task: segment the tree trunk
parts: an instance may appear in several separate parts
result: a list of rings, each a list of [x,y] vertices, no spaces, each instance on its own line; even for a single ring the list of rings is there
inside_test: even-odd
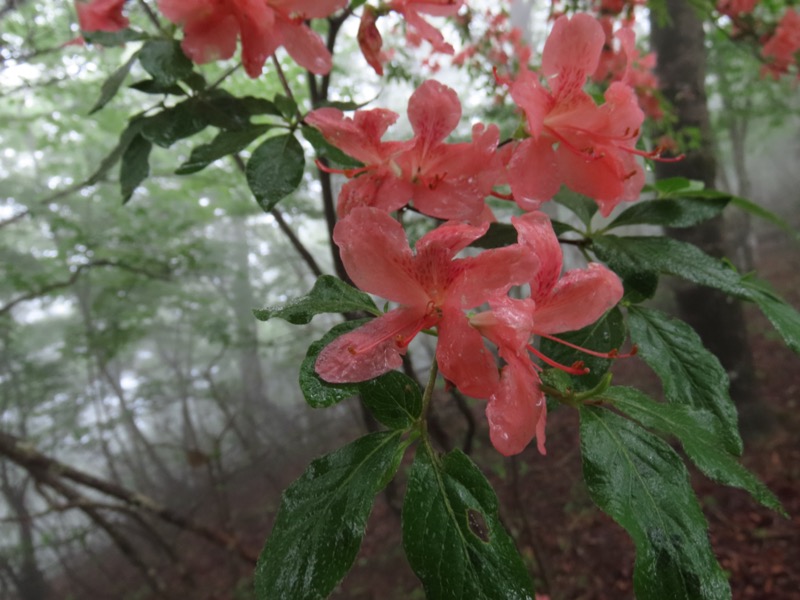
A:
[[[651,41],[658,58],[656,70],[662,92],[675,109],[677,129],[694,128],[699,130],[700,147],[688,152],[684,160],[673,163],[656,163],[657,180],[679,176],[702,181],[709,187],[715,186],[716,167],[705,88],[706,63],[703,24],[698,15],[686,0],[665,0],[665,14],[670,22],[660,22],[659,15],[651,11]],[[681,317],[697,331],[707,348],[719,358],[731,377],[731,395],[742,413],[743,434],[754,433],[758,428],[756,418],[760,411],[752,410],[755,403],[755,383],[753,366],[741,303],[718,291],[681,283],[675,286],[675,295]],[[669,234],[677,239],[694,244],[707,253],[719,257],[726,256],[723,231],[723,221],[720,217],[693,228],[670,230]]]

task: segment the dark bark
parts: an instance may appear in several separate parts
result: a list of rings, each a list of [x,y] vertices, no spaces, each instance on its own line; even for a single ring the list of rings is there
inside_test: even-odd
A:
[[[674,106],[678,129],[695,128],[699,130],[700,147],[687,152],[684,161],[656,164],[656,178],[661,179],[679,176],[702,181],[709,187],[713,187],[716,179],[716,166],[705,87],[706,63],[703,23],[695,11],[686,0],[665,0],[665,13],[670,18],[668,23],[659,22],[658,16],[651,12],[652,45],[658,57],[656,71],[664,97]],[[674,288],[680,316],[698,332],[706,347],[718,357],[731,377],[731,395],[743,413],[743,433],[752,433],[757,427],[750,408],[755,404],[755,386],[754,371],[741,304],[727,295],[712,289],[679,283]],[[722,217],[693,228],[670,230],[669,235],[699,247],[707,253],[719,257],[727,256]]]

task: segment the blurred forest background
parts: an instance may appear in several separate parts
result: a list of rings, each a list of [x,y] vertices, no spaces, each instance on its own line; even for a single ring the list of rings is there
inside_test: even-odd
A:
[[[191,177],[174,174],[199,140],[153,149],[151,176],[124,207],[113,172],[93,176],[111,151],[128,117],[161,98],[126,88],[104,109],[88,117],[104,80],[130,56],[130,47],[61,46],[78,35],[71,2],[7,0],[0,7],[0,596],[3,600],[192,598],[245,600],[252,597],[250,575],[284,488],[315,458],[370,427],[355,400],[321,413],[307,407],[296,385],[298,368],[308,346],[335,322],[318,317],[306,328],[294,328],[280,321],[256,322],[251,310],[306,293],[316,278],[310,264],[333,273],[316,174],[307,168],[303,187],[269,215],[258,207],[234,161],[219,161]],[[554,598],[629,598],[632,549],[623,532],[594,510],[581,484],[574,415],[553,414],[547,458],[531,450],[506,461],[490,451],[480,403],[443,397],[434,407],[439,436],[468,449],[498,487],[505,517],[542,588]],[[800,598],[798,409],[800,386],[798,362],[749,310],[745,326],[755,362],[755,411],[770,416],[747,443],[744,462],[771,486],[794,517],[786,521],[759,508],[742,493],[698,482],[724,569],[731,571],[735,598]],[[800,229],[800,98],[795,81],[760,79],[758,54],[707,27],[708,89],[717,166],[717,188],[749,198]],[[376,507],[357,566],[337,591],[337,598],[422,598],[422,592],[401,556],[396,499],[402,490],[390,488]],[[746,271],[755,267],[795,306],[800,306],[800,254],[797,239],[780,228],[729,209],[725,228],[729,258]],[[366,101],[381,93],[377,104],[403,112],[413,82],[399,55],[392,83],[380,89],[349,38],[338,54],[333,77],[339,98]],[[535,45],[542,43],[544,3],[516,2],[512,13]],[[238,75],[225,83],[232,93],[272,96],[281,88],[270,74],[254,81]],[[463,73],[446,76],[470,89],[467,107],[477,119],[492,100]],[[618,381],[654,385],[644,365],[632,359],[618,364]],[[284,65],[292,82],[302,89],[305,75],[288,61]],[[668,289],[662,289],[657,302],[672,303]],[[298,255],[298,240],[314,260]],[[126,85],[144,77],[134,71]]]

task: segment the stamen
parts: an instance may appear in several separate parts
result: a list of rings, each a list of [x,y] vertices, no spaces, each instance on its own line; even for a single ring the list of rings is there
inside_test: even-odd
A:
[[[569,374],[578,375],[584,375],[589,373],[590,371],[582,361],[578,361],[571,366],[567,366],[557,362],[544,355],[531,345],[527,345],[527,349],[548,365],[561,370]]]
[[[499,199],[505,200],[514,201],[514,197],[512,193],[506,194],[500,193],[493,190],[491,193],[491,195]]]
[[[640,156],[661,162],[677,162],[682,160],[685,158],[685,154],[681,154],[676,157],[662,157],[661,153],[666,149],[660,146],[649,152],[628,147],[618,146],[620,148],[625,151],[635,155]]]
[[[336,169],[322,163],[319,159],[315,159],[315,163],[320,170],[326,173],[333,174],[342,174],[349,178],[352,178],[371,169],[371,166],[367,166],[355,169]]]
[[[620,358],[628,358],[637,354],[638,350],[638,346],[634,344],[631,350],[628,354],[619,354],[619,349],[613,349],[608,352],[601,352],[588,349],[571,343],[551,335],[536,332],[536,334],[543,338],[556,342],[589,355],[601,358],[615,359]]]

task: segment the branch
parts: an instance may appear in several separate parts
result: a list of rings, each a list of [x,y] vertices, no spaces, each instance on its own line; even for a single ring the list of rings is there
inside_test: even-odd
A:
[[[79,265],[68,279],[52,283],[41,288],[19,296],[0,308],[0,316],[9,312],[18,304],[37,298],[44,296],[54,291],[72,286],[85,270],[96,267],[116,267],[156,279],[167,280],[163,274],[159,274],[140,268],[109,260],[97,260],[83,265]]]
[[[0,454],[12,461],[35,476],[44,472],[69,480],[117,499],[136,509],[153,515],[165,522],[203,538],[213,544],[235,552],[241,559],[251,565],[257,561],[258,555],[241,546],[239,542],[233,535],[195,522],[178,514],[148,497],[60,462],[41,453],[29,442],[8,433],[0,431]]]
[[[280,212],[275,207],[268,212],[276,221],[279,227],[289,240],[292,245],[304,261],[315,276],[319,277],[323,272],[316,261],[313,256],[303,244],[286,222]],[[241,156],[237,154],[233,154],[232,156],[240,172],[244,174],[246,171],[246,167]]]

